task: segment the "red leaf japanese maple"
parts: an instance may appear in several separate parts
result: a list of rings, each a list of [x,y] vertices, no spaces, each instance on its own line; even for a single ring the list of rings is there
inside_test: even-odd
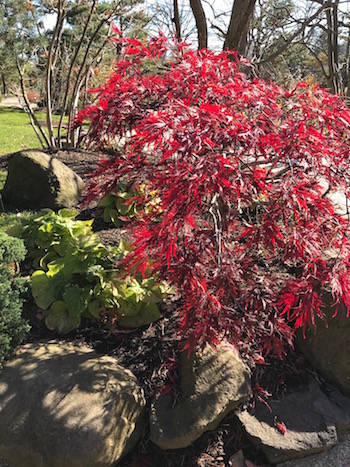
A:
[[[155,273],[176,286],[181,296],[181,330],[189,346],[208,341],[214,344],[225,338],[242,350],[256,355],[273,351],[281,355],[286,342],[291,343],[294,330],[316,325],[316,317],[323,318],[322,294],[328,289],[332,292],[335,306],[350,306],[350,268],[349,221],[338,214],[327,194],[333,190],[346,190],[349,186],[350,111],[341,100],[322,89],[301,83],[291,91],[257,79],[250,80],[240,71],[238,59],[223,53],[188,51],[161,38],[152,39],[147,46],[135,40],[117,39],[125,46],[123,55],[109,80],[97,91],[99,102],[81,111],[76,125],[89,124],[88,138],[89,144],[110,154],[99,165],[90,182],[89,200],[116,190],[121,180],[136,187],[144,183],[149,191],[156,191],[160,202],[154,210],[144,215],[133,231],[136,236],[133,252],[127,256],[128,267]],[[153,261],[146,270],[148,257]]]

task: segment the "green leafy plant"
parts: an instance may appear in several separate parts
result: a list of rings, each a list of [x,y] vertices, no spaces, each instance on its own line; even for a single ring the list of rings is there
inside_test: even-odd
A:
[[[90,236],[92,232],[91,227],[93,220],[80,221],[75,219],[78,213],[74,210],[66,209],[61,209],[56,214],[53,210],[45,209],[26,218],[20,219],[20,223],[13,226],[7,232],[12,235],[23,238],[28,252],[27,258],[32,259],[35,267],[39,266],[45,269],[47,264],[51,261],[63,256],[65,250],[73,238]]]
[[[106,223],[112,223],[117,227],[121,227],[126,222],[134,218],[143,214],[147,214],[157,207],[159,203],[159,200],[156,196],[156,191],[148,191],[145,185],[141,185],[137,190],[132,188],[128,189],[123,185],[119,185],[116,193],[111,193],[101,199],[97,207],[103,209],[103,218]]]
[[[143,280],[139,277],[135,278],[128,277],[124,279],[116,265],[126,252],[123,242],[118,248],[107,248],[100,244],[98,239],[93,234],[89,240],[81,238],[71,243],[66,250],[64,256],[50,262],[47,266],[48,271],[40,270],[35,271],[32,276],[32,291],[36,303],[42,310],[47,310],[46,322],[47,328],[64,333],[68,332],[79,326],[82,317],[98,318],[107,310],[114,310],[122,326],[135,327],[148,324],[160,318],[160,313],[157,305],[163,298],[162,289],[154,279]]]
[[[11,237],[0,231],[0,366],[5,358],[9,356],[13,348],[21,343],[30,328],[27,322],[23,319],[22,314],[23,296],[28,288],[28,282],[25,278],[20,278],[16,272],[17,268],[16,264],[24,259],[26,251],[22,240]]]
[[[49,210],[42,211],[23,223],[17,234],[23,235],[28,249],[33,248],[29,256],[41,267],[32,274],[32,293],[38,307],[45,311],[47,328],[63,333],[69,332],[80,325],[82,317],[99,319],[108,310],[113,310],[122,326],[135,327],[147,324],[159,318],[160,314],[157,304],[162,300],[166,291],[165,284],[157,284],[154,278],[142,279],[140,274],[134,277],[124,277],[118,266],[120,262],[130,250],[130,246],[122,241],[118,247],[103,247],[97,234],[92,232],[92,221],[80,221],[74,219],[75,211],[63,209],[56,213]]]

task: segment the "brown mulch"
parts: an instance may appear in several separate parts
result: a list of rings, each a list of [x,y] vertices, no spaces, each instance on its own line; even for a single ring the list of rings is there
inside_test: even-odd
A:
[[[149,405],[153,397],[159,394],[170,382],[168,376],[169,362],[179,358],[179,341],[177,335],[178,301],[167,301],[161,305],[162,318],[149,326],[130,331],[120,329],[111,317],[107,316],[104,323],[85,322],[78,331],[62,338],[92,347],[100,354],[107,354],[115,356],[118,362],[135,374],[144,390]],[[184,449],[162,451],[150,441],[148,427],[145,427],[144,436],[135,449],[118,464],[123,467],[221,467],[229,466],[230,457],[238,451],[243,450],[245,459],[250,461],[250,466],[268,466],[266,459],[261,451],[256,450],[246,438],[235,415],[231,413],[221,422],[217,428],[204,434],[190,446]],[[292,389],[300,387],[307,378],[308,368],[302,356],[290,351],[283,360],[271,357],[267,365],[261,366],[254,370],[252,384],[261,386],[276,397]],[[117,245],[121,238],[127,238],[126,231],[106,225],[99,214],[93,206],[81,207],[80,219],[96,218],[92,227],[99,235],[105,245]],[[99,156],[85,151],[60,151],[54,155],[71,168],[84,179],[93,169]],[[28,341],[35,341],[54,337],[45,327],[42,321],[32,318],[32,330]],[[1,159],[1,165],[6,168],[8,157]],[[175,369],[172,375],[177,381],[179,371]],[[174,389],[174,395],[180,389],[178,384]]]

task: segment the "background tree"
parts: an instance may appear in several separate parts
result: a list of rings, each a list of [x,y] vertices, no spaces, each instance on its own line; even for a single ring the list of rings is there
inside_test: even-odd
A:
[[[196,33],[196,27],[191,8],[188,1],[180,0],[160,0],[151,3],[147,11],[150,17],[150,21],[147,27],[151,35],[156,35],[160,30],[168,37],[179,37],[186,42],[194,42]]]
[[[297,67],[297,74],[296,78],[307,77],[327,88],[333,93],[348,93],[347,85],[349,73],[349,9],[350,3],[337,0],[306,0],[302,3],[286,0],[277,0],[267,1],[263,0],[258,3],[254,25],[251,35],[251,48],[254,61],[259,65],[258,73],[275,70],[279,74],[281,67],[295,75]]]
[[[25,70],[26,74],[31,73],[31,79],[34,79],[35,73],[35,61],[36,54],[40,46],[37,35],[37,27],[43,26],[40,23],[36,24],[30,10],[30,6],[27,0],[0,0],[0,71],[1,93],[6,95],[11,85],[20,83],[17,72],[18,65]]]
[[[227,8],[220,3],[211,2],[199,0],[190,0],[188,3],[183,0],[165,0],[157,2],[155,8],[151,9],[157,14],[151,19],[152,24],[160,26],[165,25],[165,33],[169,32],[172,37],[176,35],[176,8],[178,5],[179,13],[179,23],[177,29],[181,29],[183,39],[192,38],[192,34],[194,27],[197,33],[197,45],[199,49],[208,48],[208,41],[210,34],[216,38],[216,44],[221,43],[221,48],[228,49],[235,49],[244,54],[246,52],[247,34],[250,28],[255,6],[256,0],[234,0],[231,6]],[[188,14],[188,4],[190,5],[192,13],[192,19]],[[180,12],[186,12],[185,16]],[[162,18],[160,22],[159,17]]]
[[[208,48],[208,36],[207,21],[204,9],[202,5],[201,0],[190,0],[191,8],[195,19],[197,31],[198,39],[198,49]]]
[[[56,24],[51,34],[51,38],[47,53],[46,68],[46,93],[47,124],[49,135],[49,144],[51,149],[56,149],[63,146],[62,132],[64,115],[68,115],[69,119],[67,137],[65,144],[71,147],[75,147],[78,141],[78,136],[72,126],[78,107],[80,94],[83,87],[88,88],[89,79],[94,68],[98,66],[103,60],[111,62],[116,59],[117,50],[110,38],[113,33],[112,23],[118,23],[122,34],[127,33],[135,34],[138,24],[146,21],[146,17],[142,13],[132,11],[140,3],[135,0],[116,0],[109,2],[94,0],[83,2],[66,2],[62,0],[55,6],[56,16]],[[60,115],[57,138],[55,138],[52,121],[53,104],[55,100],[59,107]]]
[[[247,37],[253,18],[256,0],[235,0],[233,4],[229,26],[226,34],[223,48],[226,50],[235,50],[243,55],[246,53],[247,43]]]
[[[105,69],[109,71],[118,54],[118,48],[110,39],[113,34],[112,24],[116,24],[123,35],[139,37],[146,34],[144,28],[148,20],[147,15],[140,9],[140,0],[115,0],[111,1],[97,0],[53,0],[30,3],[26,0],[0,0],[0,38],[2,63],[0,69],[2,87],[5,92],[9,80],[19,83],[24,106],[43,147],[49,147],[52,151],[65,146],[75,147],[78,142],[78,135],[71,124],[79,107],[82,91],[94,84],[93,79]],[[32,87],[42,93],[46,107],[46,130],[44,130],[31,108],[27,93]],[[48,14],[56,20],[51,31],[43,27]],[[54,129],[53,113],[60,113],[57,134]],[[66,115],[69,119],[67,135],[63,135]],[[15,69],[18,75],[15,79]]]

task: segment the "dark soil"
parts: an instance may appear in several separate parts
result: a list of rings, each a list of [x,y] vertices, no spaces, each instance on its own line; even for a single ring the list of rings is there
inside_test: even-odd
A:
[[[170,381],[168,377],[169,359],[179,360],[179,340],[177,335],[178,301],[167,301],[161,305],[162,318],[149,326],[131,331],[119,328],[113,317],[106,317],[104,322],[85,322],[77,332],[60,337],[95,349],[97,353],[114,355],[119,363],[134,372],[144,390],[148,403],[159,394]],[[123,459],[118,465],[122,467],[224,467],[230,465],[229,460],[232,455],[242,449],[248,466],[268,466],[263,453],[255,449],[246,438],[235,415],[231,412],[216,429],[204,434],[188,448],[184,449],[163,451],[149,441],[149,428],[145,427],[144,436],[134,451]],[[309,370],[302,356],[290,350],[283,360],[271,357],[266,365],[254,367],[252,386],[257,385],[276,397],[293,389],[302,387],[305,383]],[[105,224],[94,206],[81,207],[80,219],[96,218],[92,227],[99,235],[105,245],[117,245],[121,238],[127,239],[127,231]],[[99,155],[81,151],[57,152],[56,157],[70,167],[84,179],[93,170]],[[31,342],[57,337],[48,331],[39,316],[33,319],[34,307],[26,313],[31,316],[32,331],[27,340]],[[174,398],[179,396],[180,386],[175,386],[173,390]],[[6,169],[7,158],[2,158],[2,167]],[[171,375],[178,380],[178,368]],[[249,405],[254,406],[254,398]]]

